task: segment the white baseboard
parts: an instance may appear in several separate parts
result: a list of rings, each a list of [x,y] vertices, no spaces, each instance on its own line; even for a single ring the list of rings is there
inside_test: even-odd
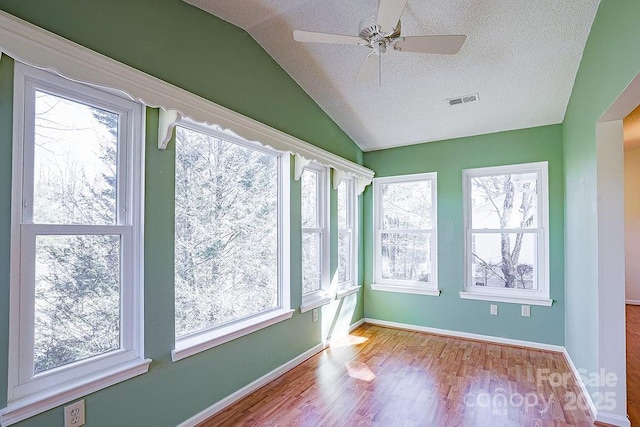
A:
[[[422,332],[455,337],[489,342],[513,346],[537,349],[563,353],[565,348],[562,346],[526,341],[499,337],[470,333],[421,326],[381,320],[369,318],[365,318],[365,323],[376,325]]]
[[[593,401],[591,396],[578,370],[570,356],[568,352],[565,347],[563,353],[564,357],[571,370],[576,381],[579,386],[582,393],[589,407],[589,410],[593,419],[596,420],[598,412]]]
[[[176,427],[193,427],[209,418],[260,388],[284,374],[305,361],[314,355],[328,347],[330,343],[320,343],[312,348],[293,359],[261,377],[244,387],[210,406],[190,418]],[[364,318],[350,325],[349,332],[351,332],[366,322]]]
[[[350,325],[349,330],[350,333],[365,323],[365,318],[363,318],[358,321]]]
[[[210,406],[178,425],[177,427],[193,427],[209,418],[260,388],[284,374],[324,349],[325,345],[320,343],[288,362],[280,366],[235,392]]]
[[[617,415],[598,413],[596,418],[596,422],[614,426],[625,427],[630,427],[631,425],[630,420],[626,417],[624,417]]]
[[[624,302],[628,305],[640,305],[640,300],[632,300],[628,299]]]

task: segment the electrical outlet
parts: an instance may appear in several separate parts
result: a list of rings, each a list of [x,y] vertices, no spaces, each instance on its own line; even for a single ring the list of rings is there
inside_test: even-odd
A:
[[[521,308],[521,316],[524,317],[530,317],[531,315],[531,310],[529,305],[522,305]]]
[[[318,320],[318,308],[312,310],[312,320],[313,322],[317,322]]]
[[[490,315],[498,316],[498,306],[495,304],[491,304],[490,307]]]
[[[79,401],[65,407],[64,410],[64,423],[65,427],[79,427],[85,425],[85,410],[84,400]]]

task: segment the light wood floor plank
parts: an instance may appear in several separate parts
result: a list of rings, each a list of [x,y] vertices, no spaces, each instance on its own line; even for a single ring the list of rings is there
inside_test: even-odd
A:
[[[593,426],[587,409],[571,405],[573,396],[579,396],[580,391],[573,377],[563,384],[554,384],[540,378],[540,370],[547,369],[546,375],[571,373],[562,354],[368,325],[363,325],[351,334],[282,376],[201,424],[202,427],[223,426],[462,426]]]
[[[626,348],[627,360],[627,410],[632,426],[640,426],[640,306],[632,305],[626,305],[626,324],[627,344]]]

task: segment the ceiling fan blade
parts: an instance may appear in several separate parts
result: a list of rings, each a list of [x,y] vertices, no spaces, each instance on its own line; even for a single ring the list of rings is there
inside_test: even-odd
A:
[[[294,40],[300,42],[324,43],[353,45],[365,45],[364,40],[356,36],[350,36],[344,35],[313,32],[294,30],[293,35]]]
[[[456,54],[460,50],[466,39],[466,35],[436,35],[434,36],[422,36],[404,37],[398,40],[394,45],[394,49],[401,51],[426,53],[435,54]]]
[[[363,82],[371,81],[375,78],[378,71],[379,65],[379,55],[372,51],[367,56],[363,62],[358,73],[356,77],[356,81]]]
[[[408,0],[380,0],[380,2],[377,17],[377,24],[381,27],[382,32],[387,33],[391,32],[396,26]]]

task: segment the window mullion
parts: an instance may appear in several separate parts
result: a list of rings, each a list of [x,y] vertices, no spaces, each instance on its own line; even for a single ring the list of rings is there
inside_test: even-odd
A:
[[[19,279],[20,281],[20,322],[19,363],[19,384],[24,384],[31,380],[33,376],[34,356],[34,339],[35,333],[34,329],[35,319],[35,268],[36,234],[22,228],[21,233],[21,255]]]
[[[478,234],[502,234],[506,233],[513,234],[538,234],[543,230],[540,228],[533,228],[511,229],[486,229],[470,229],[471,232]]]
[[[109,225],[63,224],[23,224],[22,229],[38,235],[122,235],[128,230],[132,230],[133,227],[129,225]]]
[[[34,189],[34,175],[35,131],[35,88],[32,82],[26,80],[24,87],[24,111],[22,127],[23,136],[22,147],[22,163],[23,171],[21,191],[22,198],[21,203],[22,208],[21,219],[21,223],[33,223]]]
[[[128,173],[130,169],[130,145],[127,137],[132,133],[128,131],[130,125],[127,117],[120,114],[118,121],[118,135],[116,148],[117,152],[116,159],[117,159],[116,168],[116,224],[122,225],[131,223],[132,213],[129,206],[131,198]]]

